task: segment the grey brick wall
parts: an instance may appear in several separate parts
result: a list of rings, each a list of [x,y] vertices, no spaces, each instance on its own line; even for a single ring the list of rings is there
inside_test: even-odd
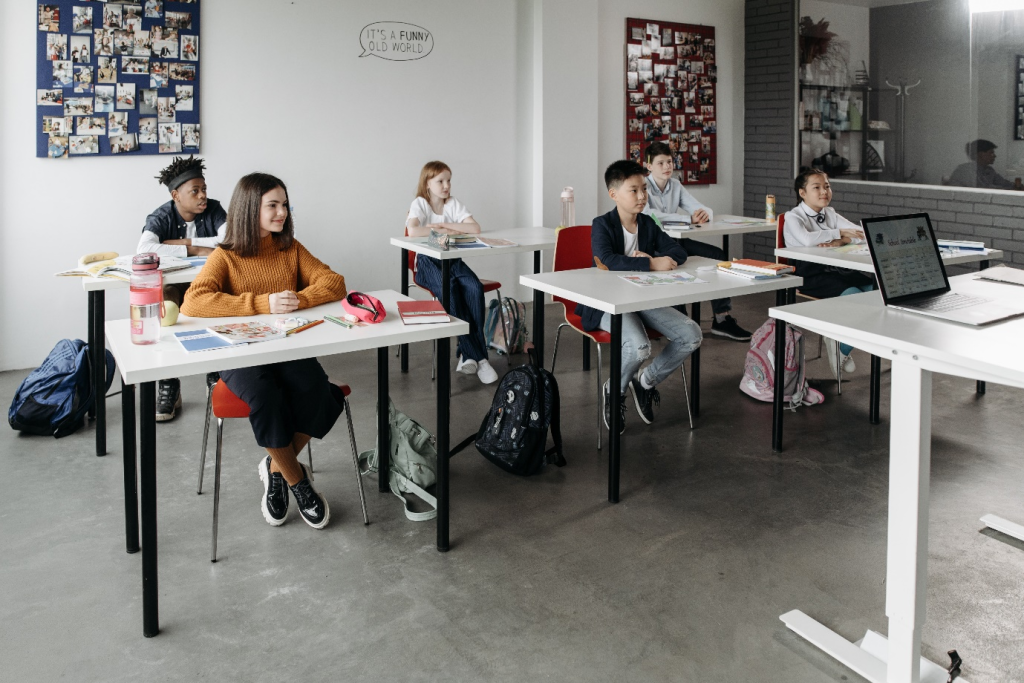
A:
[[[795,206],[798,199],[792,188],[794,161],[795,89],[798,0],[747,0],[745,28],[745,124],[744,215],[763,216],[765,194],[775,194],[779,214]],[[864,217],[928,211],[939,238],[981,239],[990,246],[1005,251],[1003,263],[1024,268],[1024,193],[1009,195],[988,194],[953,188],[928,188],[911,185],[893,186],[865,183],[846,183],[841,181],[833,184],[835,209],[850,220],[857,221]],[[744,252],[747,257],[774,260],[774,236],[762,233],[744,236]]]

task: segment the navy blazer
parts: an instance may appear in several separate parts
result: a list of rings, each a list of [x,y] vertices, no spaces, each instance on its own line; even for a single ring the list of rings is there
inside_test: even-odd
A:
[[[178,213],[172,199],[155,210],[147,217],[144,229],[155,233],[161,242],[173,239],[184,239],[186,235],[186,227],[185,222]],[[207,209],[195,217],[196,237],[203,238],[216,237],[218,228],[226,221],[226,213],[219,201],[212,199],[207,199]]]
[[[614,271],[642,271],[646,272],[650,270],[650,259],[643,257],[632,257],[624,254],[625,242],[622,225],[616,208],[608,213],[595,219],[592,224],[592,250],[595,262],[595,266]],[[637,215],[638,227],[637,249],[653,257],[668,256],[680,264],[686,261],[688,255],[680,244],[668,236],[650,216],[641,213]],[[583,328],[587,331],[598,330],[604,312],[578,303],[575,313],[582,317]]]

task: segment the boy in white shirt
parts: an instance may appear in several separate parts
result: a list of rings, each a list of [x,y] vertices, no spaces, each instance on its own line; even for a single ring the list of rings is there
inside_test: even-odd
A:
[[[667,144],[655,141],[645,151],[645,167],[649,172],[646,179],[648,202],[643,212],[655,218],[663,226],[666,219],[677,218],[680,211],[695,225],[712,222],[713,212],[693,197],[673,175],[674,167],[671,150]],[[731,315],[731,298],[712,300],[713,321],[710,332],[715,335],[739,341],[750,341],[752,334],[742,328]],[[720,261],[727,260],[727,256],[721,248],[691,239],[685,238],[679,241],[689,255],[711,258]]]

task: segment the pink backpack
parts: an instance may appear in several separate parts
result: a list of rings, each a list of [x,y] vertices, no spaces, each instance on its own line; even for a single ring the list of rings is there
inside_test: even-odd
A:
[[[746,355],[744,373],[740,383],[740,390],[759,401],[772,402],[774,398],[774,379],[775,319],[768,319],[751,337],[751,347]],[[822,403],[824,399],[822,394],[808,385],[805,374],[803,334],[787,324],[786,331],[784,389],[784,400],[790,403],[789,407],[794,410],[801,405],[812,405]]]

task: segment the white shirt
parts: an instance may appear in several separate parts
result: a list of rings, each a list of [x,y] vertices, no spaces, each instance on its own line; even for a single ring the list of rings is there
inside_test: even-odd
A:
[[[140,240],[137,246],[136,253],[152,252],[162,256],[171,256],[181,258],[187,257],[187,247],[183,245],[166,245],[161,243],[156,234],[148,230],[143,230]],[[218,226],[217,237],[204,238],[196,237],[195,221],[186,223],[186,238],[192,240],[192,246],[214,248],[223,240],[226,232],[226,222]]]
[[[630,258],[635,251],[636,251],[638,243],[638,232],[630,233],[627,229],[623,227],[624,245],[624,255]]]
[[[435,214],[427,200],[418,196],[412,203],[407,218],[407,226],[411,219],[417,218],[420,226],[438,223],[462,223],[472,216],[468,209],[454,197],[451,197],[444,203],[442,215]]]
[[[799,247],[814,246],[841,238],[840,230],[850,229],[861,231],[860,226],[851,222],[840,215],[831,207],[826,207],[819,213],[825,218],[820,224],[817,220],[818,212],[816,212],[803,201],[799,206],[789,211],[785,215],[783,230],[785,246],[790,247]]]

